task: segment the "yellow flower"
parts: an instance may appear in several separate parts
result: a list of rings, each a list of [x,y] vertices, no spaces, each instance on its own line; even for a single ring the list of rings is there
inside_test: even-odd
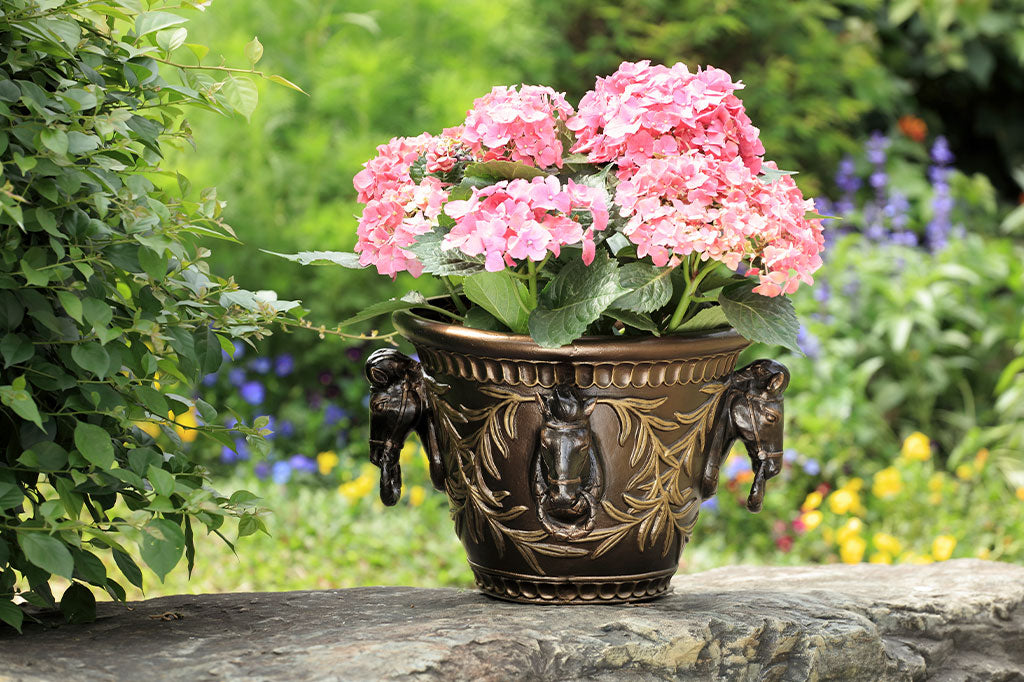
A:
[[[822,494],[816,490],[807,495],[803,503],[800,508],[803,513],[817,509],[821,505],[823,498]]]
[[[872,492],[876,497],[883,498],[893,497],[901,491],[903,487],[900,471],[891,466],[881,470],[874,475],[873,480]]]
[[[154,380],[152,386],[154,389],[159,391],[161,387],[159,380],[161,375],[157,371],[154,375]]]
[[[879,532],[874,534],[872,541],[875,548],[880,551],[889,555],[895,555],[899,554],[902,548],[900,541],[892,535],[887,533]]]
[[[864,482],[862,478],[858,477],[854,477],[845,483],[841,488],[848,490],[852,492],[859,492],[863,487]]]
[[[874,564],[892,564],[892,556],[885,552],[877,552],[872,554],[869,561]]]
[[[980,559],[986,560],[990,558],[990,549],[986,547],[981,547],[983,548],[978,549],[975,556]]]
[[[924,434],[920,432],[915,432],[906,438],[903,444],[901,453],[906,458],[910,460],[921,461],[927,461],[931,456],[931,446],[930,439]]]
[[[193,408],[179,415],[175,418],[172,412],[169,414],[169,418],[173,419],[176,423],[174,427],[176,433],[181,440],[186,443],[190,443],[196,440],[199,431],[195,430],[199,425],[196,416],[196,412]]]
[[[852,538],[859,535],[859,534],[863,528],[863,522],[857,518],[851,518],[836,532],[836,537],[839,544],[842,545]]]
[[[976,468],[980,470],[984,465],[986,463],[989,456],[989,452],[987,448],[982,448],[976,453],[975,460],[975,464]]]
[[[331,451],[327,451],[317,454],[317,463],[319,471],[322,475],[328,475],[339,463],[339,458],[335,452]]]
[[[953,535],[944,534],[935,538],[932,544],[932,554],[937,561],[944,561],[949,559],[952,555],[957,543],[956,539]]]
[[[906,558],[905,563],[917,564],[921,565],[933,563],[934,561],[933,557],[928,554],[918,554],[910,553]]]
[[[372,492],[375,482],[375,478],[373,474],[369,472],[365,472],[358,477],[340,485],[337,491],[350,502],[353,503],[358,501]]]
[[[161,432],[159,426],[155,422],[147,421],[137,421],[133,424],[152,438],[156,439]]]
[[[1016,488],[1015,493],[1016,497],[1021,501],[1024,502],[1024,486],[1023,486]]]
[[[858,493],[844,488],[839,488],[829,495],[828,499],[829,507],[834,514],[841,515],[845,514],[860,507],[860,502]]]
[[[821,511],[815,510],[809,511],[802,514],[800,518],[806,530],[811,531],[818,527],[821,523],[823,519],[823,515]]]
[[[420,506],[424,501],[426,496],[426,492],[422,485],[413,485],[409,491],[409,504],[415,507]]]
[[[931,493],[928,498],[929,504],[933,506],[937,506],[942,503],[943,498],[940,493]]]
[[[843,562],[849,564],[859,563],[863,558],[866,548],[866,543],[864,539],[858,536],[848,537],[841,545],[840,550],[840,557]]]
[[[400,463],[406,465],[412,461],[419,448],[417,443],[410,439],[406,441],[400,453]]]
[[[941,491],[945,481],[945,475],[941,472],[936,472],[930,477],[927,485],[929,490],[934,493],[937,493]]]
[[[828,527],[825,527],[822,532],[822,536],[824,541],[828,544],[832,544],[835,538],[834,530]]]
[[[962,480],[967,480],[971,478],[974,472],[973,467],[969,464],[964,463],[957,466],[955,472],[957,477]]]

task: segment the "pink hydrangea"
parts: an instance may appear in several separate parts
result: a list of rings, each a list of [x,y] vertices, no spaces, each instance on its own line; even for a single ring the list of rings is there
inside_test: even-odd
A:
[[[463,144],[461,140],[463,129],[460,125],[459,127],[445,129],[441,136],[433,138],[424,146],[425,168],[427,173],[447,173],[451,171],[459,160],[470,157],[469,151]]]
[[[756,264],[747,273],[761,279],[754,291],[769,297],[795,291],[800,282],[813,283],[812,273],[821,266],[820,252],[824,244],[820,219],[805,219],[806,212],[814,210],[813,201],[805,200],[789,175],[767,184],[755,176],[739,157],[727,161],[691,150],[677,156],[650,159],[642,163],[631,176],[617,185],[615,199],[622,217],[629,219],[622,232],[637,246],[638,256],[649,256],[657,266],[676,265],[680,259],[696,251],[704,260],[715,259],[736,270],[741,263]],[[765,167],[775,169],[774,163],[768,162]]]
[[[422,265],[407,248],[415,242],[417,236],[430,231],[436,222],[447,194],[440,180],[428,176],[417,185],[410,181],[403,186],[385,191],[382,197],[368,200],[359,221],[355,251],[360,254],[360,265],[374,265],[381,275],[395,276],[398,272],[407,271],[418,277],[422,271]]]
[[[529,181],[522,179],[501,182],[481,189],[474,189],[470,199],[448,201],[444,210],[456,223],[443,240],[443,248],[456,248],[471,256],[484,256],[486,270],[496,272],[526,259],[540,262],[549,252],[558,255],[562,246],[580,244],[583,248],[585,262],[589,264],[594,257],[593,233],[607,227],[608,215],[602,191],[569,181],[564,188],[555,177],[538,177]],[[591,211],[593,219],[590,227],[586,229],[572,216],[573,211]]]
[[[462,133],[462,141],[485,161],[498,159],[524,162],[539,167],[562,166],[563,145],[558,137],[557,120],[567,121],[575,113],[562,94],[547,87],[521,85],[517,91],[514,87],[497,86],[488,94],[474,101],[473,108],[467,114]]]
[[[363,169],[354,176],[353,184],[358,193],[358,201],[364,204],[372,200],[383,198],[387,192],[403,188],[408,185],[414,184],[409,175],[409,168],[419,157],[433,138],[427,132],[411,138],[401,137],[392,138],[388,144],[377,146],[378,156],[366,162]]]
[[[625,62],[608,78],[599,78],[594,90],[587,93],[580,102],[578,113],[566,123],[568,128],[577,134],[577,142],[571,151],[587,154],[589,161],[596,163],[617,162],[619,178],[627,177],[634,168],[650,158],[673,156],[693,149],[726,162],[739,157],[752,173],[759,173],[764,150],[759,138],[759,129],[753,126],[740,100],[733,93],[743,87],[722,70],[711,67],[691,74],[682,62],[669,67],[661,65],[651,66],[649,60],[635,63]]]

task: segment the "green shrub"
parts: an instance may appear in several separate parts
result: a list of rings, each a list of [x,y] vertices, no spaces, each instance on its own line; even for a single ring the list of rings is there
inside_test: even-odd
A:
[[[0,22],[0,161],[4,170],[0,198],[0,402],[0,620],[20,629],[24,617],[13,598],[48,608],[56,605],[50,581],[71,580],[59,604],[69,622],[92,619],[95,600],[89,584],[123,600],[126,592],[97,556],[108,552],[125,580],[140,587],[143,579],[131,547],[161,579],[185,556],[190,569],[195,559],[194,532],[199,527],[221,535],[226,518],[237,518],[240,537],[264,527],[255,496],[242,490],[227,498],[208,487],[206,473],[185,454],[183,444],[200,435],[232,443],[211,404],[182,395],[190,384],[219,367],[231,337],[262,337],[270,323],[295,304],[260,297],[208,272],[206,238],[234,241],[215,192],[193,192],[186,177],[161,166],[162,147],[169,137],[188,139],[185,109],[201,108],[222,114],[247,113],[255,106],[252,81],[239,70],[168,69],[166,79],[158,69],[174,55],[203,52],[201,45],[186,45],[185,18],[162,10],[181,4],[153,2],[145,13],[135,1],[65,3],[60,0],[3,0]],[[258,423],[238,428],[258,442]],[[259,59],[257,42],[248,47],[250,63]]]

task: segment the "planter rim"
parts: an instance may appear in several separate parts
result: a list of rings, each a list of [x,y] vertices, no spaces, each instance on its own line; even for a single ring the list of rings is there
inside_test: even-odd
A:
[[[613,336],[584,336],[568,345],[557,348],[546,348],[539,345],[528,335],[474,329],[431,319],[418,314],[413,309],[393,312],[392,321],[399,333],[413,343],[480,357],[511,360],[608,362],[623,361],[674,361],[705,357],[711,354],[737,352],[747,347],[751,343],[732,329],[654,336],[617,337]]]

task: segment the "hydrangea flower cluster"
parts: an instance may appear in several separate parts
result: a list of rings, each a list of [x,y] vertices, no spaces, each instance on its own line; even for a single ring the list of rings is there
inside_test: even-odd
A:
[[[598,79],[595,89],[583,96],[577,113],[566,125],[577,134],[577,142],[571,151],[587,154],[588,160],[595,163],[616,162],[621,177],[650,158],[671,156],[698,149],[704,155],[727,161],[739,157],[752,173],[759,173],[764,149],[760,141],[758,128],[753,126],[739,98],[733,93],[744,85],[732,81],[727,72],[711,67],[691,74],[684,64],[678,63],[671,67],[653,66],[647,60],[635,63],[625,62],[610,77]]]
[[[715,259],[735,270],[744,262],[756,263],[746,274],[760,277],[760,284],[753,290],[768,297],[795,291],[800,282],[813,283],[811,275],[821,264],[820,252],[825,244],[819,219],[805,220],[805,212],[814,210],[813,201],[804,199],[792,179],[785,175],[768,184],[753,174],[739,156],[727,161],[692,150],[679,155],[645,160],[630,177],[618,184],[615,197],[621,216],[628,219],[623,232],[637,247],[639,256],[650,256],[655,266],[677,265],[681,258],[695,252],[704,260]],[[768,162],[765,167],[776,170],[773,162]]]
[[[521,260],[541,261],[549,253],[558,255],[562,246],[580,244],[583,249],[583,260],[588,266],[595,256],[594,231],[603,231],[608,224],[608,213],[601,190],[570,181],[564,186],[554,177],[538,177],[530,181],[519,179],[500,182],[482,189],[475,189],[470,199],[449,201],[445,208],[446,214],[455,220],[455,225],[443,239],[444,248],[457,248],[469,256],[485,256],[485,268],[492,272],[515,266]],[[573,211],[590,211],[594,221],[586,229],[573,216]]]
[[[518,88],[498,86],[485,96],[474,101],[473,108],[467,116],[462,134],[462,141],[484,160],[505,160],[518,161],[542,168],[554,166],[562,168],[563,146],[558,135],[557,122],[568,120],[575,112],[562,95],[548,87],[523,85]]]

